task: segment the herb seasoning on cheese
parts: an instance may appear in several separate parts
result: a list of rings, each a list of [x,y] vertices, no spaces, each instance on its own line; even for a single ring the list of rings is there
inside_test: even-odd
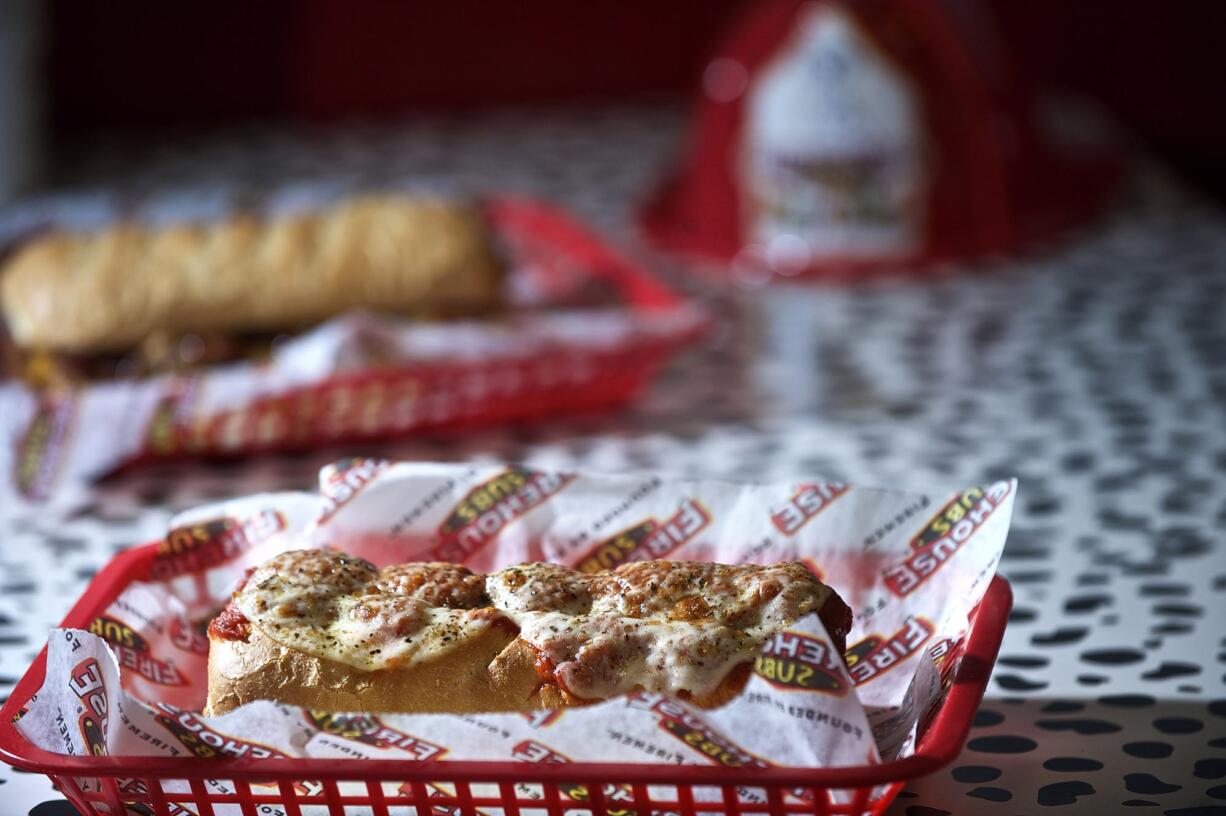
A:
[[[736,666],[751,662],[770,638],[801,617],[819,611],[832,592],[799,563],[768,566],[649,561],[626,564],[611,572],[590,574],[548,563],[524,564],[479,577],[460,565],[432,563],[398,565],[379,570],[364,560],[326,550],[284,552],[255,571],[235,597],[233,607],[269,637],[287,647],[370,671],[407,665],[448,651],[485,627],[498,624],[517,627],[520,639],[536,649],[543,679],[580,699],[599,700],[638,689],[684,696],[710,694]]]

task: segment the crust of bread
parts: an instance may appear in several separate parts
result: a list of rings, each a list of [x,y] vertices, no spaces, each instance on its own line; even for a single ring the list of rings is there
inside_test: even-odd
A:
[[[301,707],[329,711],[423,713],[432,712],[461,713],[530,710],[547,707],[554,699],[540,692],[541,683],[532,661],[514,644],[521,643],[514,632],[503,626],[493,625],[436,658],[401,667],[366,672],[341,662],[319,658],[282,645],[252,625],[246,641],[210,637],[206,715],[218,715],[258,699],[270,699]],[[512,652],[506,660],[497,660],[504,652]]]
[[[541,681],[536,665],[536,649],[503,627],[493,626],[439,657],[406,667],[368,672],[280,645],[253,626],[246,641],[211,637],[208,667],[208,696],[204,715],[220,715],[254,700],[271,699],[301,707],[319,710],[376,713],[468,713],[545,710],[582,706],[600,702],[576,697],[555,684]],[[687,696],[687,701],[701,708],[717,708],[734,699],[748,683],[751,663],[744,663],[734,668],[710,694]]]
[[[294,331],[352,308],[416,316],[474,315],[494,311],[500,302],[503,271],[481,213],[473,206],[390,194],[351,198],[320,211],[269,218],[239,215],[208,224],[184,224],[155,227],[126,222],[91,232],[51,232],[22,245],[0,273],[0,301],[11,338],[23,348],[77,354],[121,353],[154,334]]]
[[[536,667],[537,652],[529,643],[517,637],[492,662],[489,667],[490,676],[495,683],[522,688],[525,683],[525,678],[531,675],[535,680],[535,686],[524,707],[530,710],[564,708],[589,704],[599,701],[589,701],[573,696],[553,683],[543,682]]]

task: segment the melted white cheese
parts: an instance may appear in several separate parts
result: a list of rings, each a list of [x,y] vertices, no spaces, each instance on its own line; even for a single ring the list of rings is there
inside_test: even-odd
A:
[[[490,616],[482,611],[431,607],[405,596],[382,594],[337,594],[322,587],[304,587],[292,581],[282,580],[253,582],[234,598],[238,609],[270,638],[284,645],[322,659],[337,661],[367,671],[403,666],[431,659],[456,647],[491,624]],[[288,614],[281,614],[282,605],[288,605]]]
[[[520,637],[544,653],[556,667],[556,678],[567,691],[586,699],[601,699],[627,693],[637,688],[673,694],[684,692],[703,694],[713,692],[732,668],[755,657],[767,639],[754,633],[740,632],[710,620],[688,622],[633,618],[610,614],[593,614],[580,617],[550,612],[532,612],[513,616],[521,628]]]
[[[637,688],[676,695],[684,691],[696,695],[712,694],[735,666],[754,660],[768,640],[803,614],[818,610],[831,590],[805,573],[802,579],[777,568],[747,568],[745,580],[726,580],[714,588],[701,576],[706,565],[680,564],[666,567],[677,574],[689,571],[699,574],[695,584],[680,589],[657,586],[649,580],[632,599],[616,582],[617,573],[586,576],[547,565],[518,566],[514,585],[509,585],[506,571],[487,576],[486,589],[494,604],[520,627],[520,637],[546,655],[554,665],[556,679],[569,692],[584,699],[600,699],[627,693]],[[677,603],[701,601],[700,613],[684,620],[675,617]],[[764,580],[781,580],[784,588],[764,603],[760,600]],[[556,586],[559,580],[583,584],[579,592]]]
[[[384,591],[377,571],[367,563],[331,552],[284,553],[257,571],[234,600],[239,610],[273,640],[319,658],[342,662],[365,671],[410,665],[448,652],[504,615],[519,627],[521,637],[551,661],[557,682],[567,691],[583,699],[602,699],[640,689],[671,694],[705,695],[714,692],[733,667],[753,660],[768,640],[803,615],[818,611],[831,591],[797,564],[768,567],[730,567],[706,564],[649,562],[629,565],[615,572],[587,575],[550,564],[526,564],[486,576],[484,584],[494,610],[438,608],[401,592]]]

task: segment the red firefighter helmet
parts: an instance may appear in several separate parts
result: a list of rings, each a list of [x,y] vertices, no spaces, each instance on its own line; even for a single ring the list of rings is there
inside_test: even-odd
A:
[[[1118,179],[1120,162],[1114,151],[1062,145],[1037,127],[1035,96],[1010,63],[988,17],[965,0],[766,0],[752,4],[706,68],[683,164],[640,214],[648,239],[661,248],[720,261],[723,269],[751,268],[761,280],[773,273],[840,278],[1010,252],[1074,226],[1097,212]]]

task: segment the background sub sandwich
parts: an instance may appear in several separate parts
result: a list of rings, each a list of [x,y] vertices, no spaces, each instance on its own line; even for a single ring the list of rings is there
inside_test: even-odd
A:
[[[0,305],[11,342],[37,373],[51,360],[80,374],[144,373],[240,358],[265,350],[272,337],[306,328],[350,309],[363,309],[413,317],[481,316],[500,308],[504,268],[480,209],[472,204],[401,195],[370,195],[346,199],[316,211],[269,217],[241,213],[215,222],[154,226],[125,222],[89,232],[54,231],[34,237],[17,248],[0,271]]]

